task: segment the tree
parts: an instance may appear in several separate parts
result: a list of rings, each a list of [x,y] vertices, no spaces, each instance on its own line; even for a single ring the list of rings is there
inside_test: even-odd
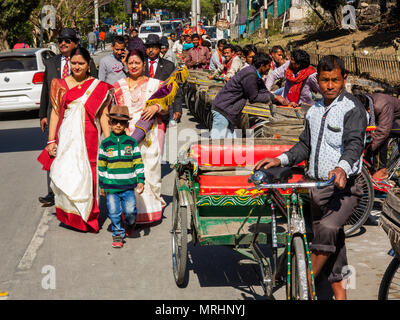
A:
[[[22,26],[28,20],[30,15],[34,9],[38,6],[40,0],[23,1],[25,0],[2,0],[0,3],[0,47],[1,50],[6,50],[10,48],[8,41],[10,35],[10,29],[16,34],[22,35],[20,26]]]
[[[322,8],[330,13],[333,19],[334,23],[336,27],[340,27],[343,18],[342,9],[344,4],[344,0],[318,0],[316,1],[320,4]]]
[[[89,29],[93,28],[94,24],[94,1],[90,0],[45,0],[45,5],[52,5],[56,10],[56,30],[44,30],[44,37],[45,41],[50,41],[55,40],[56,35],[60,33],[63,28],[67,27],[80,30],[84,34]],[[37,6],[35,10],[32,13],[29,20],[32,24],[34,37],[37,41],[40,35],[41,15],[41,7]],[[114,1],[113,0],[98,0],[99,7],[99,11],[101,14],[101,7],[110,3]],[[116,4],[122,3],[123,0],[114,0]]]
[[[166,9],[170,12],[189,12],[191,9],[191,1],[187,0],[147,0],[143,3],[151,9]],[[220,0],[201,0],[201,16],[206,16],[209,20],[219,12],[220,4]]]

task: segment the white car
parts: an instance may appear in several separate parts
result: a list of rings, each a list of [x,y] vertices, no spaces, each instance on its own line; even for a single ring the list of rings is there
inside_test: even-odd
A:
[[[160,24],[161,23],[154,22],[150,22],[152,23],[144,23],[140,26],[139,33],[138,37],[142,39],[145,42],[149,34],[155,34],[159,36],[161,38],[163,35],[162,28]]]
[[[174,32],[173,24],[169,21],[160,21],[160,24],[162,28],[163,34],[163,36],[169,37],[170,35],[170,34]]]
[[[28,111],[29,110],[39,109],[40,105],[41,90],[44,78],[45,65],[43,61],[55,55],[55,53],[49,49],[45,48],[30,48],[28,49],[20,49],[4,52],[0,52],[0,112]]]

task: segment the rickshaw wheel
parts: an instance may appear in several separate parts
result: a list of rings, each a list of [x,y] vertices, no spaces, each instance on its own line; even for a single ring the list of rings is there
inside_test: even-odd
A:
[[[172,238],[172,256],[173,272],[176,284],[180,286],[184,285],[186,273],[187,265],[187,246],[188,248],[187,239],[187,208],[180,206],[178,187],[179,180],[176,179],[174,187],[172,207],[172,228],[171,232]]]
[[[308,265],[305,253],[304,241],[301,236],[295,236],[292,241],[291,250],[290,281],[290,289],[288,289],[288,297],[292,300],[310,300],[309,288],[308,275]]]
[[[354,210],[352,214],[344,226],[344,231],[346,236],[349,236],[353,234],[365,223],[368,218],[373,207],[374,201],[374,190],[367,168],[363,167],[360,175],[357,179],[357,183],[361,184],[363,190],[363,194],[357,206]]]
[[[398,281],[399,277],[398,277],[400,270],[400,260],[396,257],[394,257],[388,266],[381,281],[380,288],[379,286],[378,300],[392,300],[398,299],[399,295],[399,285]]]

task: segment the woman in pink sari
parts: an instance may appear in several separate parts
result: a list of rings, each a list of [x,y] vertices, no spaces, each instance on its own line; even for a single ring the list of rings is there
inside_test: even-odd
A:
[[[138,213],[136,223],[140,224],[149,223],[161,220],[162,216],[162,210],[166,204],[161,195],[161,160],[162,144],[164,132],[164,126],[161,118],[161,114],[168,113],[168,110],[164,110],[157,104],[150,105],[145,107],[146,101],[163,85],[162,81],[144,76],[145,64],[144,54],[140,51],[133,50],[128,55],[126,59],[129,73],[129,77],[121,80],[114,84],[115,89],[114,94],[117,104],[128,106],[132,119],[129,124],[129,134],[136,139],[139,145],[144,165],[146,185],[142,194],[135,193],[137,201],[137,207]],[[141,121],[153,119],[149,128],[140,127]],[[143,133],[143,135],[138,134],[139,131]]]
[[[107,115],[113,96],[113,88],[108,84],[91,77],[88,72],[90,63],[90,56],[87,50],[83,48],[76,48],[71,54],[70,62],[72,74],[64,79],[53,79],[51,86],[51,98],[53,107],[50,119],[48,143],[46,149],[51,157],[49,161],[40,161],[47,166],[51,165],[50,169],[51,187],[54,192],[57,218],[65,224],[77,229],[84,231],[98,232],[99,228],[98,222],[99,210],[98,204],[99,196],[97,178],[97,157],[101,132],[107,138],[110,133]]]

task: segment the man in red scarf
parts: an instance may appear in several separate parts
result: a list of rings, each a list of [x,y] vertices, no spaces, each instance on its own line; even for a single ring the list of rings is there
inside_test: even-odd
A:
[[[320,93],[320,91],[317,79],[317,72],[310,64],[310,58],[307,52],[303,50],[294,50],[291,54],[291,59],[268,75],[265,84],[268,90],[270,90],[275,82],[280,79],[285,79],[285,84],[282,95],[287,101],[288,105],[295,107],[303,103],[311,105],[315,103],[312,93]]]
[[[225,45],[223,50],[225,59],[225,63],[218,68],[215,72],[207,77],[210,79],[223,79],[225,83],[230,79],[237,73],[241,70],[243,63],[240,57],[236,54],[235,47],[230,44]]]

